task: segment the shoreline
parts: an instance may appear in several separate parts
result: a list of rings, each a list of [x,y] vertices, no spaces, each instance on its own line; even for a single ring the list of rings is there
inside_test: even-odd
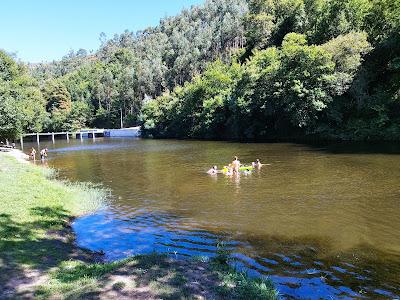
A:
[[[223,251],[215,258],[202,258],[179,260],[165,254],[155,253],[133,256],[129,258],[109,263],[104,262],[103,255],[78,246],[71,224],[76,217],[96,210],[104,199],[106,193],[84,184],[63,182],[54,178],[54,172],[50,169],[28,163],[22,151],[15,149],[7,153],[0,153],[0,196],[4,199],[0,206],[0,270],[0,298],[53,299],[75,298],[94,299],[227,299],[278,299],[278,294],[270,280],[265,278],[250,278],[244,273],[238,272],[228,265],[229,257]]]
[[[19,149],[5,148],[0,147],[0,153],[2,152],[9,156],[14,157],[17,161],[25,164],[29,162],[29,155],[25,154],[22,150]]]

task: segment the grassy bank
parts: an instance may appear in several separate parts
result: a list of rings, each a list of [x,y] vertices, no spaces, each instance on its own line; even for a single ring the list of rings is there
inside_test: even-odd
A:
[[[76,184],[55,180],[53,170],[19,162],[12,157],[0,152],[0,298],[77,299],[133,299],[190,299],[195,298],[218,299],[275,299],[276,294],[270,281],[265,279],[251,279],[245,274],[236,272],[226,264],[225,260],[217,259],[211,261],[197,260],[178,261],[161,254],[141,255],[113,263],[102,263],[99,255],[77,247],[74,243],[74,236],[69,223],[74,217],[97,209],[103,205],[106,198],[105,191],[83,184]]]

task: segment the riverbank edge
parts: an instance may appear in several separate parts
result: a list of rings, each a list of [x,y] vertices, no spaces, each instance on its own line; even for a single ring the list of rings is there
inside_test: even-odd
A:
[[[267,143],[272,144],[285,143],[289,143],[314,146],[312,145],[340,145],[344,146],[349,145],[363,145],[367,146],[374,145],[400,145],[400,139],[396,140],[390,140],[374,139],[368,140],[346,139],[336,139],[308,137],[266,138],[253,139],[249,138],[244,139],[236,138],[211,138],[191,137],[169,136],[160,136],[149,134],[145,134],[138,137],[142,139],[158,140],[162,140],[193,141],[216,142],[236,143],[249,144],[256,144]]]
[[[0,152],[15,158],[18,162],[26,164],[29,162],[29,156],[19,149],[7,148],[0,147]]]
[[[136,255],[124,260],[108,263],[104,262],[102,254],[80,248],[77,244],[71,224],[80,215],[61,208],[56,211],[50,206],[43,210],[52,216],[40,215],[35,217],[35,221],[31,223],[15,221],[12,216],[0,211],[0,217],[4,219],[0,224],[0,232],[5,239],[0,243],[0,250],[11,247],[11,252],[0,254],[0,267],[7,273],[7,277],[0,290],[0,297],[5,299],[22,297],[39,299],[80,298],[97,298],[108,299],[112,298],[125,299],[188,298],[221,299],[225,298],[240,299],[276,299],[278,295],[270,280],[263,278],[249,278],[247,274],[236,271],[228,265],[229,257],[222,252],[215,259],[201,258],[178,260],[166,254],[153,253],[145,255]],[[29,173],[32,168],[43,168],[27,164],[27,157],[21,150],[13,150],[6,153],[0,153],[0,162],[5,155],[12,158],[7,163],[12,170],[18,167],[19,170]],[[31,265],[19,257],[21,250],[25,256],[38,256],[34,252],[37,248],[44,253],[39,255],[38,260],[30,261]],[[14,180],[11,189],[18,195],[19,180]],[[56,186],[67,183],[60,182],[53,178],[46,178]],[[8,170],[0,167],[0,176]],[[12,263],[4,266],[4,262],[11,258]],[[27,206],[26,209],[31,211],[38,208]],[[29,242],[20,232],[29,235]],[[56,253],[52,252],[51,248],[56,249]],[[35,231],[43,232],[43,236]]]

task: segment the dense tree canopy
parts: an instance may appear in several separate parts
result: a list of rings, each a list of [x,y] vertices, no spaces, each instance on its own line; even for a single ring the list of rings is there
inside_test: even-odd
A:
[[[395,0],[208,0],[203,5],[184,10],[177,16],[162,19],[158,25],[135,33],[126,31],[109,39],[101,33],[101,46],[98,51],[89,53],[83,49],[69,52],[61,61],[24,66],[5,53],[0,51],[0,137],[15,138],[24,131],[57,130],[77,130],[86,126],[119,128],[121,114],[124,126],[143,125],[145,134],[162,137],[259,139],[315,136],[319,138],[369,140],[400,140],[400,2]]]
[[[45,107],[46,103],[43,97],[38,84],[31,76],[29,76],[23,66],[18,65],[6,52],[0,50],[0,137],[5,138],[12,139],[18,136],[25,131],[42,131],[43,122],[46,117]]]
[[[281,47],[271,47],[253,52],[253,56],[242,65],[233,60],[230,65],[219,62],[209,65],[205,73],[184,86],[153,100],[147,102],[143,108],[144,128],[150,133],[157,136],[163,135],[168,136],[172,134],[179,137],[199,137],[219,138],[223,132],[227,137],[246,138],[273,137],[286,134],[289,129],[295,132],[300,128],[308,128],[316,126],[319,115],[332,102],[334,97],[343,94],[349,87],[348,82],[354,78],[356,70],[361,62],[360,56],[369,50],[369,45],[364,34],[351,33],[319,46],[307,44],[306,35],[290,33],[284,37]],[[347,44],[347,47],[331,47],[355,36],[359,39],[359,43]],[[176,121],[180,126],[171,128]]]
[[[242,19],[247,41],[244,49],[238,51],[224,67],[230,69],[222,71],[220,66],[213,64],[208,65],[206,73],[187,84],[146,103],[143,108],[144,129],[149,135],[165,137],[171,136],[178,137],[255,139],[314,137],[329,139],[362,140],[400,140],[399,63],[399,22],[400,6],[397,0],[248,0],[249,10]],[[229,84],[211,96],[196,88],[212,81],[207,74],[214,74],[218,80],[218,70],[229,77]],[[184,122],[185,126],[172,126],[182,121],[183,116],[190,117],[191,122]],[[194,88],[197,92],[195,102],[191,93]],[[219,108],[210,111],[209,107]]]
[[[146,99],[159,96],[166,90],[170,90],[190,80],[195,76],[203,72],[208,62],[218,59],[229,61],[230,53],[244,46],[245,40],[242,18],[247,12],[247,3],[243,0],[226,1],[222,0],[210,0],[201,6],[195,6],[188,10],[184,10],[177,16],[162,19],[157,27],[151,27],[136,33],[126,31],[109,39],[103,34],[100,38],[102,45],[96,53],[89,53],[82,49],[76,52],[72,51],[61,60],[46,64],[30,65],[31,74],[41,82],[45,89],[55,80],[65,86],[71,97],[72,105],[77,101],[86,103],[84,110],[80,110],[80,121],[75,123],[83,126],[116,127],[120,126],[120,114],[123,114],[124,126],[139,124],[142,105]],[[54,114],[47,105],[48,111],[51,116],[47,126],[51,130],[72,128],[66,114],[60,114],[58,109]]]

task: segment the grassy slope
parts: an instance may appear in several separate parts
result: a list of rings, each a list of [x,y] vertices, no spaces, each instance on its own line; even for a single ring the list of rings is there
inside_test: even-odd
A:
[[[69,224],[73,216],[89,212],[100,207],[104,200],[106,195],[104,191],[90,187],[90,185],[66,183],[52,179],[55,173],[53,170],[22,163],[4,153],[0,153],[0,269],[0,293],[18,294],[18,287],[26,285],[28,290],[37,282],[46,280],[45,276],[51,269],[56,267],[66,260],[78,257],[89,259],[91,255],[83,251],[78,251],[73,244],[74,237],[70,228]]]
[[[87,185],[62,182],[52,179],[55,171],[27,164],[23,164],[4,154],[0,154],[0,298],[22,297],[79,299],[102,298],[106,299],[113,298],[123,299],[138,298],[154,299],[158,298],[183,299],[196,297],[234,299],[276,299],[276,293],[270,281],[263,279],[250,279],[244,274],[236,272],[224,263],[215,259],[212,263],[192,260],[176,261],[166,256],[157,254],[136,256],[122,261],[104,264],[95,262],[96,255],[74,246],[74,236],[69,225],[72,218],[80,214],[89,212],[101,206],[105,199],[105,192]]]

